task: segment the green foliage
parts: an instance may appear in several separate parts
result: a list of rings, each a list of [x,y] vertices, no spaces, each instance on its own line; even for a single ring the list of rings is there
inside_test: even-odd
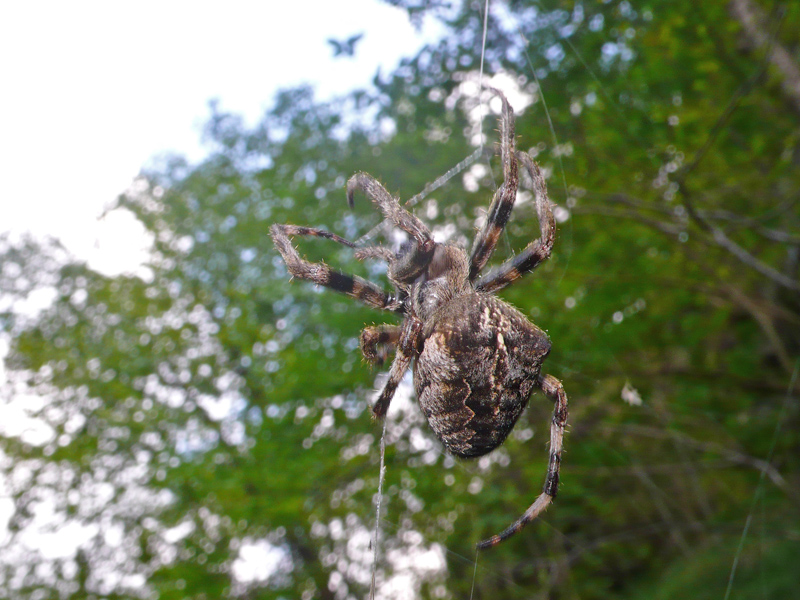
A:
[[[673,598],[692,589],[692,598],[699,600],[710,600],[724,597],[730,584],[730,598],[751,598],[780,599],[793,597],[800,587],[800,572],[790,567],[800,562],[800,544],[797,539],[775,540],[774,533],[767,535],[762,532],[754,532],[754,539],[739,552],[738,547],[739,539],[729,538],[716,543],[711,542],[678,559],[664,572],[660,573],[658,581],[643,586],[633,598],[657,600]],[[731,564],[735,557],[739,560],[736,575],[730,583]]]
[[[118,202],[153,234],[153,257],[146,274],[108,278],[63,257],[57,247],[3,244],[0,290],[9,301],[0,321],[10,340],[7,396],[12,405],[29,402],[35,431],[2,435],[2,466],[14,510],[0,572],[8,598],[48,589],[45,597],[363,597],[369,585],[381,431],[368,412],[376,377],[360,359],[357,340],[364,324],[396,320],[302,282],[291,282],[266,233],[273,222],[315,225],[355,240],[380,221],[363,197],[350,212],[344,200],[343,184],[354,171],[370,172],[407,200],[473,152],[471,112],[482,29],[480,13],[470,4],[445,13],[451,36],[407,61],[370,91],[322,104],[305,88],[281,92],[261,124],[252,129],[214,107],[204,133],[212,154],[197,166],[174,157],[147,174]],[[744,45],[741,27],[722,4],[681,1],[634,6],[627,2],[493,3],[486,53],[488,75],[499,73],[533,103],[518,113],[517,140],[548,171],[550,196],[562,209],[555,256],[502,295],[548,331],[555,346],[544,368],[563,381],[572,403],[560,495],[544,518],[478,559],[473,598],[722,597],[735,556],[741,560],[731,597],[785,597],[795,587],[800,483],[797,371],[800,307],[796,291],[774,275],[798,282],[798,117],[781,86],[782,76],[762,48]],[[473,586],[473,544],[511,523],[538,494],[546,471],[550,407],[537,395],[506,445],[478,462],[458,462],[442,454],[415,405],[401,394],[389,416],[379,576],[384,591],[404,581],[418,597],[468,597]],[[486,169],[460,173],[417,205],[418,214],[465,242],[499,181],[497,159]],[[43,509],[54,511],[57,526],[74,528],[79,554],[63,556],[26,548],[25,539]],[[302,254],[386,284],[380,268],[355,262],[350,251],[321,240],[299,240]],[[538,229],[530,202],[518,205],[495,261],[526,245]],[[797,53],[800,10],[792,4],[765,25],[776,43]],[[49,292],[53,304],[33,315],[20,307],[35,289]],[[269,579],[243,576],[242,557],[257,555]],[[749,516],[756,524],[739,555],[737,538]],[[398,1],[417,17],[440,5]],[[495,125],[490,114],[483,125],[492,144]]]

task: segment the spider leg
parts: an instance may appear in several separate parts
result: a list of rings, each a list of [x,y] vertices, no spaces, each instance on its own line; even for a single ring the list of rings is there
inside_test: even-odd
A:
[[[375,364],[383,364],[388,355],[388,351],[391,347],[396,346],[400,338],[402,328],[396,325],[382,324],[382,325],[367,327],[362,330],[360,338],[360,345],[363,356],[369,362]]]
[[[516,198],[518,186],[518,174],[513,110],[504,95],[498,90],[490,88],[502,101],[502,109],[499,121],[500,131],[500,149],[504,180],[495,193],[487,215],[486,223],[475,239],[470,256],[470,263],[469,280],[474,281],[478,274],[484,267],[493,253],[500,235],[507,223]]]
[[[422,321],[414,317],[407,317],[399,328],[400,330],[396,354],[389,373],[389,377],[382,391],[373,408],[373,416],[378,419],[382,418],[386,415],[390,403],[403,376],[410,365],[414,356],[417,340],[422,330]]]
[[[561,382],[551,375],[539,376],[538,383],[544,393],[553,400],[555,404],[552,418],[550,436],[550,454],[548,471],[542,492],[520,518],[502,532],[478,543],[477,548],[483,549],[492,547],[507,539],[519,531],[548,507],[557,494],[563,441],[568,414],[568,404],[567,397]]]
[[[357,173],[351,177],[347,184],[347,197],[350,207],[354,206],[354,195],[356,190],[360,190],[383,212],[384,216],[400,229],[408,233],[415,242],[408,251],[390,263],[390,277],[396,281],[403,283],[409,283],[413,281],[425,270],[432,260],[435,247],[435,243],[427,226],[418,218],[401,206],[398,200],[389,193],[375,178],[365,173]]]
[[[302,226],[288,225],[276,225],[271,226],[271,234],[274,238],[276,228],[281,230],[282,233],[287,236],[292,236],[296,235],[320,237],[331,240],[351,248],[356,248],[354,243],[330,232],[316,228]]]
[[[493,269],[475,285],[477,290],[487,292],[494,292],[510,284],[532,270],[549,257],[555,240],[556,226],[544,178],[539,167],[526,152],[518,152],[518,160],[529,173],[532,184],[540,226],[540,237],[527,245],[525,249],[518,254],[512,257],[498,267]]]
[[[402,276],[408,263],[405,255],[399,258],[390,249],[383,246],[378,245],[360,248],[355,252],[355,259],[362,261],[375,258],[384,260],[388,265],[388,275],[395,288],[395,294],[397,302],[402,305],[408,297],[409,291],[409,285],[403,280]],[[385,355],[381,360],[385,360]]]
[[[361,172],[352,176],[347,184],[347,197],[350,207],[354,207],[354,195],[356,190],[360,190],[383,212],[384,216],[401,229],[409,233],[421,246],[431,239],[431,233],[425,224],[418,218],[401,206],[398,200],[394,197],[371,175]]]
[[[354,247],[353,243],[339,236],[319,229],[290,225],[273,224],[269,230],[276,248],[283,258],[288,270],[292,276],[311,281],[317,284],[348,295],[374,308],[397,311],[402,308],[398,300],[378,286],[357,276],[348,275],[332,269],[324,263],[315,263],[303,260],[291,242],[290,237],[296,235],[306,235],[327,238],[349,247]]]
[[[355,258],[360,261],[377,258],[381,259],[390,264],[395,260],[395,255],[392,250],[383,246],[378,245],[376,246],[370,246],[357,249],[355,253]]]

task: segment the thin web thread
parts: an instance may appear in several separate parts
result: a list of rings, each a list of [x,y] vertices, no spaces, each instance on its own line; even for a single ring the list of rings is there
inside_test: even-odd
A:
[[[426,198],[429,194],[443,186],[451,179],[476,162],[482,155],[482,149],[478,148],[471,154],[451,168],[444,174],[436,179],[431,183],[425,186],[423,190],[405,202],[405,206],[410,207],[414,206]],[[376,236],[378,232],[388,221],[384,219],[365,234],[356,240],[355,245],[361,246]]]
[[[431,183],[425,186],[422,191],[406,201],[405,205],[411,207],[415,205],[429,195],[429,194],[445,184],[453,177],[458,174],[471,165],[480,158],[483,152],[483,148],[478,148],[469,155]]]
[[[480,550],[476,547],[474,563],[473,577],[470,594],[470,600],[473,600],[477,572],[478,564],[478,557]]]
[[[479,140],[479,147],[473,153],[450,169],[443,175],[434,180],[431,184],[426,185],[422,191],[408,200],[405,205],[411,208],[423,200],[431,193],[445,184],[453,177],[461,172],[466,168],[470,166],[484,154],[484,139],[483,135],[484,105],[482,95],[485,51],[488,28],[489,0],[485,0],[484,11],[482,41],[479,74],[479,87],[478,91],[479,111],[479,121],[477,125]],[[360,245],[373,238],[386,221],[384,220],[358,239],[355,244]]]
[[[756,506],[761,496],[763,486],[766,474],[766,469],[762,469],[760,476],[753,498],[750,510],[747,517],[732,565],[724,598],[724,600],[728,600],[732,591],[733,583],[737,568],[752,521]],[[768,454],[766,458],[766,463],[771,464],[772,459],[779,437],[780,431],[787,416],[789,403],[800,369],[800,360],[797,360],[778,419],[776,424]]]
[[[488,27],[489,0],[485,0],[483,31],[481,52],[478,95],[480,110],[479,129],[480,141],[478,149],[465,159],[461,161],[409,200],[406,205],[413,206],[433,191],[443,185],[462,170],[473,163],[483,154],[483,118],[484,114],[482,97],[485,50]],[[373,559],[370,598],[374,600],[376,588],[376,580],[380,526],[380,515],[382,496],[382,490],[385,477],[385,440],[386,428],[388,419],[384,419],[384,424],[381,437],[380,450],[380,469],[378,491],[376,503],[376,518],[373,553]],[[477,550],[474,566],[472,587],[470,599],[473,595],[477,571]],[[369,239],[377,230],[381,223],[359,240]]]
[[[479,111],[479,121],[477,125],[479,140],[479,148],[466,158],[458,163],[444,174],[425,187],[422,191],[411,198],[404,204],[411,208],[424,199],[431,193],[445,184],[453,177],[461,172],[466,168],[470,166],[484,154],[484,139],[483,135],[484,105],[482,96],[485,52],[488,28],[489,0],[485,0],[483,20],[483,27],[479,74],[479,87],[478,91]],[[384,220],[356,241],[356,245],[362,245],[374,237],[386,221]]]
[[[483,89],[483,78],[484,70],[485,50],[487,37],[489,8],[489,0],[486,0],[484,6],[482,43],[481,52],[479,74],[479,87],[478,91],[479,107],[479,121],[478,125],[479,143],[479,149],[482,154],[483,151],[483,130],[484,110],[482,93]]]
[[[380,463],[379,480],[376,504],[376,516],[375,531],[373,543],[373,559],[371,583],[370,594],[370,598],[374,600],[376,587],[376,577],[378,557],[378,548],[380,528],[380,517],[382,498],[382,490],[385,477],[385,438],[388,419],[384,417],[384,422],[381,436],[380,449]]]
[[[479,570],[482,572],[488,572],[489,567],[482,567],[476,564],[476,558],[472,556],[467,556],[453,550],[445,545],[443,548],[448,557],[455,561],[472,566],[474,570]],[[521,585],[510,575],[492,571],[491,573],[492,577],[503,584],[510,589],[518,590],[521,593],[526,589]],[[401,526],[384,518],[381,520],[382,530],[391,532],[391,534],[397,535],[401,530]],[[535,564],[543,563],[549,565],[549,562],[541,558],[537,558]],[[475,547],[475,556],[477,556],[481,551]],[[454,467],[463,469],[463,465]],[[559,535],[564,535],[556,530]],[[466,472],[474,472],[472,471],[466,470]],[[571,544],[573,540],[568,540]],[[576,548],[579,545],[575,544]]]
[[[529,55],[527,47],[531,44],[519,29],[518,34],[524,42],[526,46],[524,53],[529,67],[537,86],[552,138],[555,146],[559,145],[558,139],[548,107],[545,98],[541,84]],[[562,156],[559,152],[557,156],[565,197],[567,199],[569,192]],[[565,277],[572,254],[570,245],[567,256],[561,278]],[[573,225],[570,219],[570,230]]]
[[[483,154],[483,118],[484,116],[482,92],[483,88],[483,74],[487,34],[488,28],[489,0],[485,0],[484,13],[483,32],[480,62],[479,85],[478,94],[480,110],[479,119],[479,155]],[[470,594],[470,600],[473,600],[477,575],[479,549],[476,549],[473,572],[473,576]]]

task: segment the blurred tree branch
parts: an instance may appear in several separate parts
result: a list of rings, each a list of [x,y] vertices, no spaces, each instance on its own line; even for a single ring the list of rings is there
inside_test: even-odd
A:
[[[750,44],[757,49],[766,48],[769,61],[782,75],[781,88],[797,112],[800,113],[800,69],[790,53],[767,29],[766,25],[768,21],[767,17],[758,5],[751,0],[730,0],[730,10],[735,19],[741,24]]]

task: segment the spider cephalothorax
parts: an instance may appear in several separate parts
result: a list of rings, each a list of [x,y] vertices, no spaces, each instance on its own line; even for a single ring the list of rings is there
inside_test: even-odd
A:
[[[448,451],[459,457],[478,457],[498,447],[510,433],[534,389],[540,389],[555,402],[550,435],[550,461],[543,492],[519,519],[501,533],[479,543],[479,547],[490,547],[514,534],[546,508],[557,493],[564,430],[567,418],[567,397],[559,380],[539,371],[551,347],[547,335],[519,311],[491,294],[522,277],[549,256],[555,238],[555,222],[542,173],[528,154],[516,151],[513,112],[503,94],[493,89],[502,101],[500,151],[505,179],[494,195],[485,224],[476,237],[470,255],[456,245],[435,243],[426,224],[402,207],[377,180],[365,173],[355,174],[347,184],[347,197],[352,207],[355,191],[362,191],[396,227],[406,232],[411,239],[396,253],[380,245],[356,249],[356,259],[379,258],[388,263],[388,277],[395,289],[391,294],[371,282],[330,269],[327,265],[303,260],[290,241],[292,235],[320,236],[353,248],[357,245],[334,234],[315,228],[276,224],[271,227],[271,236],[292,275],[344,293],[373,307],[400,313],[404,317],[401,324],[366,327],[361,333],[361,350],[367,361],[382,363],[391,348],[397,348],[387,381],[372,410],[376,418],[383,418],[405,372],[413,362],[414,385],[419,404],[431,427]],[[532,182],[540,226],[540,236],[518,254],[479,278],[509,218],[518,190],[518,163],[526,169]]]

